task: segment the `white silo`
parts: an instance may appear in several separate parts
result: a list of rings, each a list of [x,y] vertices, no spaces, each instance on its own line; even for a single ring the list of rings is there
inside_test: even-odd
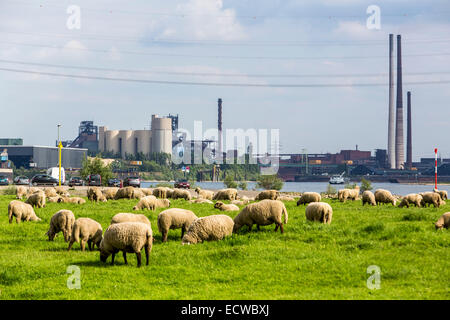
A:
[[[152,137],[151,142],[151,152],[165,153],[172,154],[172,118],[162,118],[157,115],[152,115],[151,128],[152,134],[151,132]]]
[[[120,149],[119,142],[118,138],[119,132],[118,130],[106,130],[106,127],[104,133],[105,137],[104,141],[104,151],[116,153],[118,153]]]
[[[150,153],[151,151],[151,131],[149,130],[137,130],[135,131],[134,132],[134,136],[135,142],[134,140],[135,145],[136,153],[142,152],[145,155]]]

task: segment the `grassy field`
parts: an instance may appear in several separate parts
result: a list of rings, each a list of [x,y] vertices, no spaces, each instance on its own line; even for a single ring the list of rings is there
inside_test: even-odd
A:
[[[155,238],[149,266],[136,268],[136,255],[128,254],[129,266],[124,265],[121,254],[117,255],[115,266],[100,263],[98,251],[81,252],[77,243],[69,254],[61,233],[53,242],[47,241],[46,233],[51,215],[63,208],[72,210],[76,217],[90,217],[100,222],[105,230],[114,214],[121,212],[130,212],[136,200],[121,200],[104,203],[79,205],[49,203],[46,208],[35,210],[42,222],[8,223],[7,205],[15,196],[0,196],[0,299],[450,299],[450,282],[447,274],[450,269],[450,230],[435,231],[434,223],[443,212],[450,211],[450,203],[438,209],[395,208],[390,205],[378,207],[362,207],[360,201],[343,203],[330,201],[334,211],[332,225],[305,222],[304,207],[296,207],[295,202],[286,203],[289,219],[283,235],[274,232],[274,226],[268,226],[248,233],[245,226],[239,233],[223,241],[181,246],[180,230],[170,231],[168,243],[162,245],[156,222],[160,208],[155,212],[143,211],[151,220]],[[171,206],[192,209],[199,217],[219,213],[207,204],[190,204],[182,200],[173,200]],[[369,276],[367,269],[371,264],[381,268],[381,289],[369,290],[365,284]],[[81,271],[81,289],[68,289],[66,284],[69,276],[66,272],[69,265],[77,265]]]

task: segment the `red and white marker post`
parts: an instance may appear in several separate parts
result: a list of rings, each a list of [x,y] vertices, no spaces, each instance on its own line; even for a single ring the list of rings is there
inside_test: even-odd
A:
[[[435,189],[437,189],[437,148],[435,148]]]

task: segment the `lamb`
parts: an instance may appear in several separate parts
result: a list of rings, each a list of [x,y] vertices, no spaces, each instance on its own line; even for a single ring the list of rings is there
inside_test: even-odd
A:
[[[45,207],[46,203],[46,197],[44,192],[42,191],[34,193],[31,195],[30,195],[26,201],[26,202],[34,207],[41,208]]]
[[[114,200],[117,192],[119,189],[120,188],[116,188],[112,187],[113,188],[109,188],[102,190],[103,195],[106,200]]]
[[[199,188],[201,187],[197,187],[195,190],[198,194],[199,198],[207,199],[208,200],[212,200],[214,195],[214,192],[209,190],[203,190]]]
[[[214,208],[219,209],[222,211],[238,211],[240,210],[238,206],[234,204],[224,204],[223,202],[219,201],[217,201],[214,206]]]
[[[205,203],[212,204],[214,203],[210,200],[202,198],[198,198],[196,199],[188,201],[191,203]]]
[[[233,231],[234,222],[229,216],[225,215],[211,215],[194,220],[190,226],[188,230],[182,239],[182,244],[194,244],[205,241],[209,241],[220,240],[227,236],[231,236]]]
[[[255,199],[258,200],[262,200],[267,199],[276,200],[279,194],[277,190],[266,190],[262,191],[257,195]]]
[[[133,207],[133,210],[141,210],[145,209],[155,211],[156,207],[156,197],[152,195],[148,196],[141,198],[137,205]]]
[[[134,188],[130,186],[127,187],[118,189],[118,190],[114,198],[115,200],[122,199],[132,199],[134,196]]]
[[[315,192],[304,192],[301,196],[297,202],[297,206],[301,205],[302,204],[307,204],[313,202],[320,202],[321,200],[321,196],[319,193]]]
[[[228,200],[233,201],[231,200],[236,200],[237,194],[237,189],[231,188],[226,188],[228,189],[223,189],[216,192],[213,197],[213,200]]]
[[[338,191],[338,197],[339,201],[344,202],[348,199],[352,200],[356,200],[358,197],[360,189],[360,188],[358,185],[354,187],[356,188],[350,189],[342,189]]]
[[[371,191],[367,190],[363,192],[362,197],[362,205],[364,206],[366,203],[372,205],[372,206],[376,206],[375,196]]]
[[[426,192],[422,194],[422,205],[425,207],[432,204],[435,208],[439,208],[443,201],[440,196],[439,193],[431,192]]]
[[[107,200],[101,191],[100,188],[96,187],[92,187],[87,190],[87,196],[90,201],[94,201],[99,202],[99,201],[104,202],[108,201]]]
[[[177,208],[173,208],[162,211],[158,216],[157,222],[159,231],[162,235],[162,242],[167,242],[168,231],[171,229],[177,229],[181,228],[181,238],[183,238],[184,233],[189,227],[193,221],[197,219],[197,217],[192,211],[184,209]]]
[[[378,189],[374,192],[376,204],[378,205],[381,203],[392,203],[393,206],[397,205],[396,204],[396,198],[392,195],[390,191],[383,189]]]
[[[16,223],[20,224],[21,221],[40,221],[42,220],[38,217],[36,215],[33,208],[30,204],[25,203],[18,200],[14,200],[9,203],[8,208],[8,212],[9,222],[11,225],[12,221],[14,215],[16,218]]]
[[[62,232],[64,237],[65,242],[69,241],[72,234],[72,229],[75,222],[75,217],[72,211],[68,210],[60,210],[51,217],[49,229],[46,234],[49,241],[53,241],[57,233]]]
[[[87,242],[90,252],[94,248],[95,244],[99,249],[101,244],[103,230],[101,225],[96,221],[92,219],[88,218],[78,218],[75,222],[73,226],[72,233],[69,244],[68,251],[70,251],[74,243],[75,242],[79,242],[81,247],[81,251],[85,251],[85,246]]]
[[[283,213],[284,215],[284,224],[286,224],[288,220],[288,214],[285,205],[281,201],[275,200],[266,199],[259,202],[250,204],[243,208],[241,212],[234,218],[234,227],[233,232],[237,232],[243,225],[247,225],[250,232],[254,223],[257,225],[258,230],[260,230],[260,225],[269,225],[274,223],[276,224],[275,233],[279,227],[282,234],[284,232],[282,218]]]
[[[417,207],[421,207],[421,204],[423,200],[422,196],[420,194],[416,194],[412,193],[413,194],[409,194],[404,197],[403,198],[398,206],[400,208],[406,206],[408,209],[410,204],[414,204]]]
[[[186,200],[188,201],[192,199],[191,195],[189,191],[184,189],[179,189],[177,188],[173,190],[171,198],[173,199],[177,199],[181,198]]]
[[[16,189],[16,197],[17,199],[21,199],[25,196],[27,195],[27,191],[26,187],[21,186],[17,186]]]
[[[115,215],[114,215],[111,221],[111,224],[115,224],[127,222],[138,222],[146,224],[151,225],[150,221],[149,220],[146,216],[142,214],[124,213],[119,213]]]
[[[315,203],[310,203],[306,208],[305,213],[306,219],[312,221],[318,221],[325,224],[330,224],[332,220],[332,216],[333,212],[332,208],[328,203],[322,202],[313,202]]]
[[[434,192],[438,193],[440,196],[442,200],[447,200],[448,198],[448,194],[446,190],[442,190],[434,189]]]
[[[113,224],[108,227],[100,244],[100,260],[105,263],[107,259],[112,254],[111,266],[114,262],[115,254],[122,250],[123,253],[124,261],[127,265],[126,253],[135,253],[137,258],[137,266],[141,267],[141,251],[144,247],[146,256],[146,265],[149,265],[149,256],[152,248],[153,238],[151,226],[149,225],[137,222],[123,222],[125,223]]]
[[[86,200],[82,198],[78,197],[60,197],[58,201],[58,202],[63,203],[83,204],[87,203],[86,202]]]
[[[441,229],[445,228],[448,229],[450,225],[450,212],[446,212],[441,216],[435,224],[435,228],[437,229]]]

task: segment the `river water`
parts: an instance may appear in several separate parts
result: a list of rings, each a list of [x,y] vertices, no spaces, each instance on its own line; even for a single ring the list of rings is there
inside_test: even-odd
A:
[[[373,191],[377,189],[386,189],[397,195],[405,195],[410,193],[414,193],[432,191],[435,185],[413,184],[385,183],[380,183],[372,182]],[[308,191],[317,192],[325,192],[329,184],[328,182],[285,182],[282,189],[279,191],[286,192],[304,192]],[[215,190],[225,188],[225,185],[221,182],[196,182],[195,185],[203,189]],[[156,185],[159,181],[146,181],[141,183],[141,187],[145,188]],[[247,190],[258,190],[255,182],[247,182]],[[450,185],[438,185],[438,190],[446,190],[450,193]],[[337,190],[343,189],[345,185],[331,185]]]

